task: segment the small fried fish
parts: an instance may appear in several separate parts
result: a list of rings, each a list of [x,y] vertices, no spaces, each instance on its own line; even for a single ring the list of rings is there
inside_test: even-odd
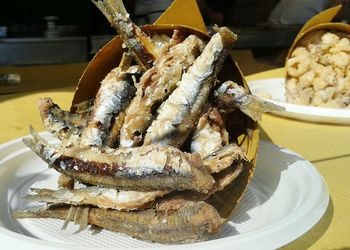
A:
[[[284,109],[283,107],[279,106],[248,93],[244,88],[240,86],[236,83],[231,81],[227,81],[222,83],[218,89],[214,93],[214,95],[220,103],[224,105],[224,107],[231,109],[235,109],[237,108],[247,115],[255,121],[260,120],[263,113],[267,112],[276,111],[283,111]]]
[[[234,161],[239,160],[246,160],[246,156],[244,152],[241,147],[240,147],[235,143],[231,143],[217,150],[206,156],[203,160],[203,165],[207,167],[210,171],[212,173],[218,173],[231,166]]]
[[[113,118],[117,121],[119,113],[123,112],[128,106],[130,101],[134,95],[136,89],[133,84],[131,76],[140,73],[138,66],[131,66],[124,72],[121,66],[111,71],[103,80],[94,102],[94,108],[90,115],[87,127],[83,131],[80,140],[80,144],[83,146],[94,146],[101,147],[105,146],[108,140],[110,140],[109,144],[112,145],[113,141],[109,134]],[[114,131],[114,136],[118,136],[118,131]]]
[[[223,222],[218,213],[214,207],[204,202],[185,201],[177,202],[167,201],[155,208],[137,211],[120,211],[108,209],[92,208],[88,210],[87,223],[106,229],[127,234],[138,239],[162,243],[187,243],[201,241],[205,240],[219,231]],[[12,214],[14,218],[55,218],[64,220],[67,218],[74,221],[74,213],[70,212],[69,206],[60,206],[58,207],[45,207],[38,209],[16,211]]]
[[[99,186],[115,188],[124,190],[149,191],[163,190],[163,191],[188,189],[203,192],[208,192],[214,184],[214,180],[202,163],[196,156],[187,154],[174,147],[160,147],[156,145],[145,146],[137,148],[122,148],[114,149],[108,148],[100,149],[92,147],[59,147],[59,145],[51,145],[43,139],[31,128],[32,137],[23,138],[23,142],[52,167],[59,172],[81,182]]]
[[[209,105],[205,113],[199,118],[197,126],[194,131],[191,139],[191,143],[190,148],[192,153],[196,152],[200,154],[202,158],[204,158],[213,152],[228,144],[229,139],[228,136],[228,132],[226,131],[224,122],[219,111],[216,107]]]
[[[83,128],[87,123],[87,115],[73,114],[68,111],[62,110],[58,105],[53,102],[51,98],[40,98],[38,102],[38,106],[40,114],[44,127],[58,138],[61,140],[73,139],[73,137],[78,138],[80,135]]]
[[[119,210],[134,210],[144,208],[153,203],[157,197],[160,197],[169,192],[163,191],[152,191],[148,192],[134,191],[126,191],[94,186],[77,189],[72,189],[62,188],[58,190],[40,189],[32,188],[31,190],[36,194],[24,196],[24,199],[31,201],[46,202],[50,204],[90,205],[102,208],[109,208]]]
[[[161,50],[150,37],[149,37],[137,26],[132,22],[123,4],[122,0],[92,0],[92,1],[104,15],[113,27],[122,38],[124,43],[128,49],[132,51],[138,64],[142,67],[143,70],[149,69],[153,66],[153,62],[160,56]]]
[[[197,58],[187,72],[183,74],[178,86],[169,97],[158,109],[158,115],[156,119],[148,129],[144,141],[144,145],[156,144],[161,145],[169,145],[177,147],[181,146],[191,132],[199,118],[215,81],[217,73],[220,71],[225,59],[237,38],[236,35],[227,28],[223,27],[218,30],[209,41],[201,55]]]
[[[201,39],[194,35],[191,35],[182,42],[173,42],[180,39],[176,38],[178,31],[175,30],[170,43],[174,45],[168,47],[156,61],[154,66],[150,69],[142,76],[138,85],[136,96],[132,101],[126,112],[126,115],[124,123],[121,129],[121,139],[120,143],[122,147],[132,147],[139,146],[147,129],[150,125],[154,118],[152,113],[157,106],[173,92],[184,71],[190,66],[203,49],[205,44]]]

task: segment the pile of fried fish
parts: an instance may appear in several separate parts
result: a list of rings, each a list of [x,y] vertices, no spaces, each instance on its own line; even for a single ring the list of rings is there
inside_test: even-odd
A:
[[[218,232],[225,221],[210,202],[210,198],[235,180],[243,170],[247,158],[244,151],[226,129],[227,122],[236,111],[254,121],[260,119],[262,113],[281,108],[249,94],[247,90],[232,81],[220,82],[217,77],[236,39],[236,35],[226,27],[218,28],[210,39],[184,33],[179,29],[175,29],[171,37],[162,34],[150,36],[132,23],[121,1],[105,0],[94,2],[121,36],[125,51],[118,67],[110,71],[101,83],[96,98],[75,105],[75,112],[64,111],[49,98],[41,98],[38,105],[44,127],[61,141],[57,144],[50,144],[30,127],[31,135],[22,140],[53,169],[60,173],[57,190],[32,188],[32,193],[24,198],[30,201],[45,202],[43,207],[16,211],[12,215],[17,218],[56,218],[64,220],[64,229],[71,220],[80,225],[81,231],[89,224],[127,234],[139,239],[163,243],[179,243],[205,240]]]

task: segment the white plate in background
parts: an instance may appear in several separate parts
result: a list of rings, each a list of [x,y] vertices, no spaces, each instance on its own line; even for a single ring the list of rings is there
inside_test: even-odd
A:
[[[231,219],[224,225],[221,233],[210,240],[200,243],[177,245],[163,245],[137,240],[125,235],[105,230],[99,231],[89,229],[76,234],[77,227],[71,224],[66,230],[60,230],[64,221],[53,219],[24,219],[16,220],[11,217],[11,211],[29,206],[21,197],[27,194],[30,187],[55,188],[58,175],[55,170],[47,168],[46,164],[23,144],[20,139],[16,139],[0,146],[0,241],[3,249],[33,249],[37,250],[46,249],[95,249],[99,248],[130,249],[199,249],[203,250],[214,249],[275,249],[292,241],[306,232],[315,225],[325,212],[329,201],[329,194],[324,180],[313,165],[294,152],[267,142],[261,141],[257,167],[252,181]],[[51,140],[48,133],[41,133],[45,138]]]
[[[300,120],[323,123],[328,123],[350,125],[350,109],[344,109],[328,108],[308,106],[303,105],[291,104],[286,102],[285,93],[285,84],[284,86],[285,78],[269,78],[271,79],[266,79],[250,81],[248,83],[250,89],[253,94],[259,96],[259,93],[267,93],[271,95],[272,99],[265,99],[272,102],[285,108],[285,111],[279,112],[273,112],[277,115]]]

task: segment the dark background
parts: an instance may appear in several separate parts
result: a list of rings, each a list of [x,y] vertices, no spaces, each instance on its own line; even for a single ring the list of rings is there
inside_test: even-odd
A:
[[[89,61],[98,50],[116,34],[115,30],[111,28],[107,20],[90,0],[62,0],[58,1],[42,0],[30,1],[13,0],[9,1],[2,1],[0,7],[0,26],[7,26],[7,32],[6,39],[0,39],[0,53],[4,59],[0,65],[25,65],[85,62]],[[286,54],[301,25],[276,26],[268,23],[268,18],[272,9],[277,5],[280,0],[206,0],[206,2],[214,12],[221,13],[224,17],[220,26],[227,26],[237,33],[239,38],[234,47],[234,51],[244,73],[248,74],[267,69],[283,66]],[[59,36],[66,39],[45,40],[46,21],[42,18],[46,16],[58,16],[56,23],[59,30]],[[341,3],[345,5],[336,20],[350,20],[350,0],[330,0],[330,5],[335,5]],[[133,21],[133,0],[123,0]],[[205,21],[209,29],[214,22],[202,12]],[[40,41],[28,41],[28,38],[40,38]],[[77,56],[79,48],[82,52]]]
[[[41,0],[31,1],[14,0],[10,1],[2,1],[0,9],[0,26],[8,26],[8,37],[22,37],[41,36],[45,27],[44,16],[57,16],[59,19],[56,24],[60,25],[75,26],[75,32],[82,34],[109,34],[115,32],[109,26],[105,19],[93,4],[88,0],[67,0],[55,1]],[[263,0],[265,1],[250,0],[230,1],[216,0],[214,1],[207,1],[214,11],[221,12],[225,17],[223,25],[236,26],[254,26],[259,23],[265,22],[272,8],[277,4],[278,0]],[[132,13],[132,8],[127,5],[128,11]],[[208,24],[211,21],[206,18]]]

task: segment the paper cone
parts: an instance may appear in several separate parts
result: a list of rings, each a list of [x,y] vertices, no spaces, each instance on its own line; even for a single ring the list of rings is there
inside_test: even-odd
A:
[[[240,113],[234,117],[230,118],[241,125],[236,129],[232,128],[228,128],[232,137],[236,137],[238,141],[246,151],[249,163],[247,163],[242,174],[240,174],[236,182],[229,186],[212,197],[211,202],[216,207],[223,218],[227,218],[231,213],[251,180],[255,168],[258,146],[259,136],[257,123],[252,120],[242,113]],[[203,19],[199,11],[196,0],[175,0],[172,4],[160,17],[153,25],[148,25],[141,28],[148,34],[164,34],[171,35],[175,28],[189,34],[195,34],[205,39],[209,40]],[[117,67],[122,55],[122,40],[118,35],[105,45],[94,57],[88,65],[79,81],[72,103],[72,108],[73,105],[95,97],[98,90],[103,79],[113,68]],[[248,89],[248,86],[237,64],[230,56],[226,61],[223,68],[218,77],[221,81],[228,80],[232,80]]]
[[[154,24],[156,25],[161,24],[172,24],[183,25],[191,27],[199,30],[203,32],[203,33],[207,33],[206,27],[199,9],[196,0],[175,0],[171,5],[158,19]]]
[[[333,7],[321,12],[310,19],[300,30],[291,46],[287,55],[286,59],[290,58],[291,54],[298,45],[302,41],[304,37],[314,31],[319,30],[333,30],[348,33],[350,33],[350,24],[331,22],[340,10],[342,6],[338,4],[338,6]]]

